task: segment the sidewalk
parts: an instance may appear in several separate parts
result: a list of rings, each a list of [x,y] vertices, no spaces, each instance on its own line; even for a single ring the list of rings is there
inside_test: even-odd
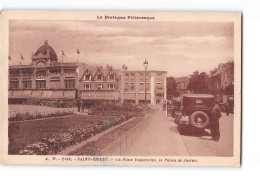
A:
[[[179,155],[184,156],[190,156],[181,137],[177,130],[176,126],[174,126],[173,118],[166,116],[165,111],[163,111],[159,108],[156,112],[150,115],[149,116],[150,123],[148,125],[140,135],[136,141],[136,142],[129,146],[125,153],[122,155],[129,156],[175,156]]]

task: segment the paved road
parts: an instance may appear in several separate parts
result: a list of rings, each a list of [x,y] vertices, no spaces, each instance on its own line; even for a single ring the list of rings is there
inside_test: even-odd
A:
[[[194,136],[190,135],[182,136],[179,133],[172,117],[167,117],[164,112],[159,108],[156,113],[150,116],[150,122],[146,128],[138,138],[135,143],[128,147],[127,151],[122,155],[133,156],[232,156],[233,146],[233,114],[227,117],[224,113],[220,121],[220,125],[221,137],[219,142],[212,141],[211,136],[207,136],[207,132],[205,132],[204,136]]]

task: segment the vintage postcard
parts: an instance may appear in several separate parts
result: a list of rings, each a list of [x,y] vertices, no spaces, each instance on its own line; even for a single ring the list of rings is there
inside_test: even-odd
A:
[[[1,14],[1,90],[0,111],[2,115],[0,122],[0,163],[5,164],[77,165],[165,166],[240,166],[241,122],[241,13],[233,12],[157,12],[69,11],[21,11],[3,10]]]

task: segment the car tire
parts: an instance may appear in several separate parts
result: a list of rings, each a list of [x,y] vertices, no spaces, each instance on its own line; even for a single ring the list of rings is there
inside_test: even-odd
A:
[[[200,129],[202,129],[208,126],[210,122],[210,120],[208,116],[205,112],[201,111],[197,111],[193,113],[192,114],[190,117],[190,124],[194,127]]]

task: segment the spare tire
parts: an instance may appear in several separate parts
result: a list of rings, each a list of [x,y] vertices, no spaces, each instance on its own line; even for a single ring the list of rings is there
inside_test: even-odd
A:
[[[192,114],[190,117],[190,123],[193,127],[201,129],[206,127],[209,123],[210,121],[208,116],[205,112],[201,111],[197,111],[193,113]]]

